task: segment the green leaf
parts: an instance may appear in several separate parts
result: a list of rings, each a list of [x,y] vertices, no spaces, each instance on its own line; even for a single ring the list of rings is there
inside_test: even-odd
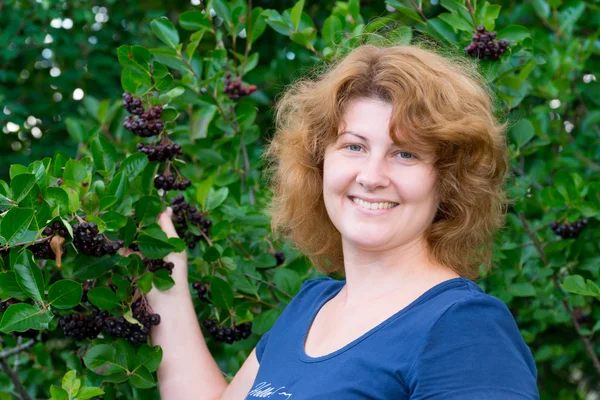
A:
[[[155,372],[158,368],[159,365],[162,360],[162,350],[160,346],[155,346],[151,347],[145,344],[143,344],[138,350],[136,358],[136,366],[144,366],[151,372]]]
[[[81,284],[71,280],[59,280],[50,286],[48,293],[48,301],[52,307],[60,309],[69,309],[78,305],[81,300],[83,292]]]
[[[21,301],[27,299],[28,297],[22,290],[17,282],[15,273],[12,271],[6,271],[4,272],[0,272],[0,298],[4,301],[9,299],[14,298]]]
[[[183,29],[193,31],[203,30],[207,30],[211,31],[212,29],[208,16],[200,11],[188,11],[179,15],[179,24]]]
[[[271,329],[275,323],[277,319],[281,313],[281,310],[277,309],[269,309],[262,312],[253,320],[252,328],[252,332],[258,335],[262,335]]]
[[[34,261],[32,252],[28,250],[24,250],[18,257],[13,267],[15,274],[16,280],[23,291],[26,294],[32,299],[38,302],[42,302],[45,288],[43,277],[40,268]]]
[[[83,357],[84,362],[86,367],[98,375],[108,375],[123,372],[128,372],[126,367],[123,365],[116,362],[116,347],[111,345],[99,344],[91,347]]]
[[[386,0],[387,5],[388,4],[400,12],[407,17],[417,22],[422,22],[422,20],[418,13],[412,8],[406,6],[399,1],[397,0]]]
[[[144,366],[140,366],[139,368],[134,371],[133,375],[131,375],[129,381],[134,387],[142,389],[150,388],[156,386],[156,383],[152,375],[148,369]]]
[[[81,380],[77,378],[77,372],[74,370],[72,370],[67,372],[64,376],[62,380],[62,387],[68,394],[69,398],[73,398],[78,392],[81,386]]]
[[[572,275],[566,277],[560,287],[569,292],[585,296],[592,296],[600,298],[600,290],[596,284],[592,281],[588,279],[586,281],[581,275]]]
[[[121,303],[119,299],[116,295],[110,288],[106,287],[97,287],[90,289],[87,295],[89,302],[103,310],[110,310],[121,307]]]
[[[188,60],[192,59],[197,47],[202,39],[205,32],[205,30],[203,29],[198,31],[191,35],[190,40],[186,48],[186,49],[185,53]]]
[[[339,17],[335,15],[331,15],[325,20],[322,31],[322,37],[324,41],[327,46],[331,46],[336,43],[337,43],[341,36],[342,27],[342,23],[339,18]]]
[[[168,46],[175,49],[179,43],[179,35],[176,29],[170,21],[165,17],[160,17],[162,18],[155,19],[150,22],[150,26],[152,30],[156,37]]]
[[[510,134],[514,141],[516,145],[519,149],[524,145],[530,141],[535,135],[533,124],[527,119],[521,119],[518,123],[514,125],[510,131]]]
[[[297,31],[299,26],[304,6],[304,0],[300,0],[296,2],[291,11],[291,18],[292,24],[294,31]]]
[[[110,231],[116,231],[124,227],[127,223],[127,217],[121,214],[114,211],[108,211],[102,215],[102,219],[106,225],[106,229]]]
[[[250,43],[254,43],[264,32],[266,28],[267,24],[263,15],[262,16],[263,9],[260,7],[256,7],[252,9],[251,28],[249,25],[249,20],[247,19],[245,23],[246,32],[251,32]]]
[[[68,395],[66,391],[60,387],[56,386],[57,385],[52,385],[50,388],[51,400],[70,400]]]
[[[25,234],[33,219],[34,213],[33,209],[19,208],[11,208],[5,215],[0,224],[0,236],[4,237],[8,245],[12,245],[19,242],[19,241]]]
[[[79,255],[77,259],[77,266],[74,271],[73,274],[75,278],[83,280],[90,279],[94,279],[99,277],[114,267],[114,262],[111,256],[107,255],[99,258],[97,257],[83,255]]]
[[[111,182],[107,192],[107,196],[116,196],[119,202],[121,201],[129,189],[129,181],[127,176],[121,170],[114,178]]]
[[[91,176],[82,162],[71,159],[69,159],[66,164],[63,174],[63,179],[75,182],[75,183],[79,184],[86,181],[90,184]]]
[[[139,223],[143,226],[150,224],[156,221],[156,219],[160,212],[162,207],[159,199],[155,196],[145,196],[135,203],[135,216]]]
[[[210,288],[214,304],[223,309],[227,310],[231,308],[233,304],[234,295],[233,291],[231,287],[227,282],[222,279],[213,276],[210,284]]]
[[[100,136],[96,136],[91,144],[91,150],[95,167],[99,170],[110,171],[114,168],[116,162],[117,156],[117,152],[115,146],[106,139]]]
[[[222,0],[213,0],[212,2],[212,6],[219,17],[223,18],[223,20],[228,24],[226,25],[230,25],[232,24],[232,20],[231,11],[227,2]]]
[[[136,362],[136,358],[135,351],[133,347],[127,340],[121,338],[116,341],[115,345],[116,349],[115,357],[118,364],[126,366],[127,370],[132,371],[135,367]]]
[[[162,291],[167,290],[174,286],[175,284],[174,280],[171,277],[168,271],[164,269],[160,269],[154,272],[153,281],[154,285],[158,290]]]
[[[81,206],[83,210],[86,214],[93,214],[97,213],[100,209],[100,199],[98,195],[93,192],[88,192],[81,202]]]
[[[148,164],[148,158],[144,154],[140,153],[136,153],[126,158],[121,164],[119,170],[125,174],[130,182],[133,181]]]
[[[216,106],[207,104],[202,106],[195,111],[194,111],[191,123],[190,124],[190,137],[194,139],[201,139],[207,137],[208,127],[217,110]]]
[[[0,323],[0,332],[7,333],[15,331],[20,332],[24,332],[30,329],[40,330],[48,328],[48,324],[53,318],[53,314],[47,310],[46,311],[37,308],[29,304],[23,303],[19,303],[10,305],[4,314]]]
[[[152,289],[153,275],[151,272],[146,272],[138,279],[137,284],[139,288],[144,294],[148,293]]]
[[[105,394],[105,393],[101,388],[95,387],[82,387],[77,394],[76,400],[85,400],[93,398]]]
[[[58,208],[58,215],[65,216],[69,211],[69,198],[67,193],[61,188],[53,187],[49,187],[44,198],[47,202],[51,211],[53,211]]]
[[[206,210],[214,210],[223,203],[226,199],[229,193],[229,190],[226,186],[215,191],[212,187],[209,192],[206,203]]]
[[[292,28],[288,23],[284,22],[280,14],[275,10],[264,10],[262,14],[266,19],[266,23],[273,29],[277,32],[286,36],[290,36],[292,32]]]
[[[174,249],[172,245],[168,241],[164,241],[159,238],[149,235],[145,232],[141,232],[138,236],[137,243],[142,254],[147,257],[151,259],[157,259],[162,258],[166,256],[171,253]]]
[[[73,118],[65,118],[65,126],[67,131],[74,141],[78,143],[87,143],[89,137],[81,121],[77,119]]]
[[[497,33],[497,40],[503,39],[508,40],[510,43],[512,45],[525,39],[530,37],[529,31],[526,27],[518,25],[509,25]]]
[[[536,291],[533,285],[529,283],[513,283],[508,288],[508,292],[515,296],[522,297],[529,297],[536,296]]]
[[[290,35],[290,39],[295,42],[303,46],[307,46],[316,36],[317,32],[316,28],[312,27],[308,27],[303,30],[299,32],[295,32]]]
[[[14,198],[16,203],[20,203],[29,193],[33,188],[36,182],[35,175],[26,173],[28,174],[20,174],[14,177],[11,181],[11,189],[13,190]]]

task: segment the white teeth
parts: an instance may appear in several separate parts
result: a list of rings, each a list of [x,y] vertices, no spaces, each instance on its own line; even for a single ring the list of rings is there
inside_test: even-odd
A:
[[[374,210],[383,209],[387,209],[395,207],[398,203],[385,202],[375,203],[370,203],[357,198],[352,198],[353,202],[358,205],[366,209]]]

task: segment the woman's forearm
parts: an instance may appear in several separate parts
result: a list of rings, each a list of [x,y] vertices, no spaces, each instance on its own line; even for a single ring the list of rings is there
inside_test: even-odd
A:
[[[147,298],[154,312],[161,316],[160,324],[152,328],[151,336],[153,345],[160,345],[163,351],[163,358],[158,370],[158,385],[162,400],[213,400],[220,399],[227,387],[227,383],[219,367],[210,353],[198,323],[188,286],[187,281],[180,281],[168,291],[158,291],[155,287],[147,294]]]

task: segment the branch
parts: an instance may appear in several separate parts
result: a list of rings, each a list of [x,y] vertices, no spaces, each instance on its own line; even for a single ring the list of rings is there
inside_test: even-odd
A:
[[[36,342],[35,340],[31,340],[16,347],[0,352],[0,359],[4,359],[21,352],[33,346]]]
[[[566,299],[561,299],[563,305],[570,316],[576,331],[583,343],[592,360],[594,366],[599,376],[600,374],[600,361],[595,353],[590,341],[587,337],[581,334],[581,328],[573,311],[569,305]],[[527,234],[531,239],[539,254],[546,268],[551,268],[548,261],[543,248],[531,230],[523,214],[519,213],[519,217]],[[555,286],[558,290],[562,290],[555,274],[553,274],[552,279]]]
[[[413,0],[409,0],[411,4],[419,14],[423,20],[425,22],[429,21],[428,20],[422,11],[422,9],[421,7],[416,5]]]
[[[466,4],[468,11],[471,16],[474,27],[477,27],[477,23],[474,17],[474,14],[475,12],[470,0],[466,0]]]
[[[20,396],[22,400],[32,400],[28,393],[20,381],[18,376],[10,367],[4,358],[0,358],[0,369],[1,367],[14,385],[16,390]]]
[[[244,275],[248,277],[256,280],[267,285],[271,288],[277,289],[280,292],[289,298],[291,299],[294,297],[289,294],[272,283],[266,281],[260,278],[254,276],[247,273],[244,273]]]

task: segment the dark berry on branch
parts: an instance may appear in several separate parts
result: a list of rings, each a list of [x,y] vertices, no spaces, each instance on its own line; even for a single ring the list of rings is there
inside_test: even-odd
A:
[[[120,248],[124,245],[124,241],[109,241],[104,235],[100,234],[97,225],[94,223],[84,223],[73,225],[73,245],[80,251],[85,254],[90,256],[101,257],[107,254],[112,255],[116,254]]]
[[[588,223],[588,219],[585,218],[571,223],[560,224],[554,220],[550,225],[551,229],[559,236],[564,239],[573,239],[578,237],[580,233],[585,227]]]
[[[276,260],[276,266],[282,265],[285,261],[285,256],[283,252],[281,251],[277,251],[274,255],[274,256]]]
[[[209,333],[215,340],[232,344],[233,342],[248,338],[250,336],[252,323],[251,322],[247,322],[234,326],[234,328],[222,328],[218,326],[215,320],[207,319],[203,321],[204,328],[205,327]]]
[[[249,95],[257,90],[257,85],[243,86],[240,77],[236,77],[232,83],[231,78],[231,74],[228,70],[225,75],[225,82],[224,93],[228,95],[231,100],[239,100],[241,97]]]
[[[497,33],[495,32],[486,32],[485,27],[481,25],[477,27],[477,33],[472,36],[472,42],[463,49],[465,53],[474,58],[496,60],[503,54],[504,54],[509,43],[503,39],[496,41]]]
[[[210,289],[210,285],[200,282],[197,281],[192,284],[192,286],[196,291],[198,296],[200,300],[206,303],[211,303],[208,299],[211,295]]]

